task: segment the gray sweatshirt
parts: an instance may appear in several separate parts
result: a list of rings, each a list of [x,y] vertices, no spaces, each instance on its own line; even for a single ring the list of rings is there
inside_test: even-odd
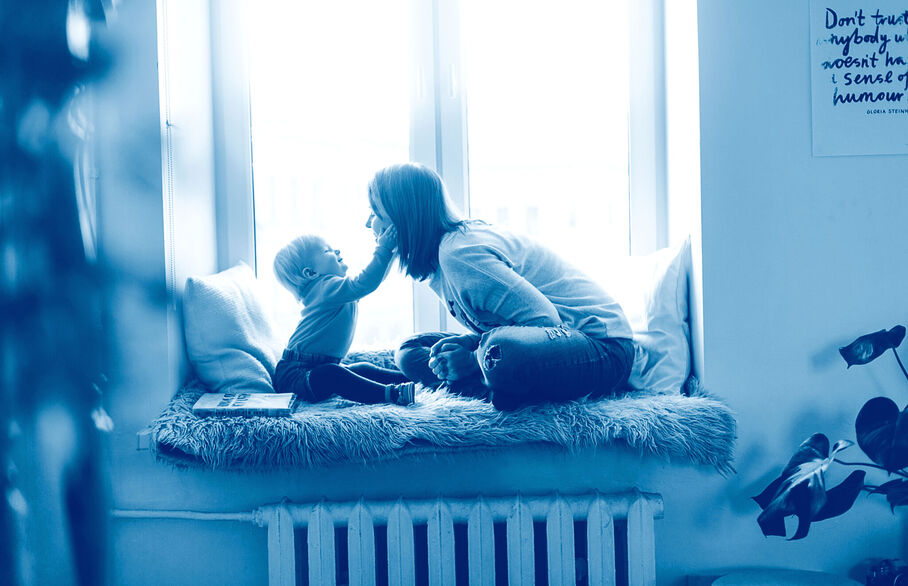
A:
[[[502,325],[548,326],[564,325],[596,339],[633,337],[631,328],[619,304],[591,279],[547,248],[527,237],[478,221],[468,221],[464,229],[451,232],[442,238],[439,248],[439,269],[431,279],[430,286],[446,305],[450,313],[462,324],[476,333],[481,333]]]
[[[325,355],[342,359],[350,348],[355,331],[358,300],[377,289],[387,273],[393,256],[393,251],[383,246],[378,246],[371,261],[360,274],[353,278],[330,275],[322,275],[312,280],[302,295],[303,308],[300,321],[288,343],[287,348],[299,352]]]

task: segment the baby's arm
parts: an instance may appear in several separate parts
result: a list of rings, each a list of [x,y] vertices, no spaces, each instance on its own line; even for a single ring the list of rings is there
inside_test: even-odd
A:
[[[376,290],[388,273],[393,256],[396,237],[396,231],[391,226],[380,235],[371,262],[356,277],[331,278],[324,284],[325,298],[337,303],[344,303],[357,300]]]

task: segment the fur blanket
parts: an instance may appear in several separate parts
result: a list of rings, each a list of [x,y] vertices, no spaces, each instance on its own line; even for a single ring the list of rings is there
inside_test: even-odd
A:
[[[172,464],[224,470],[265,470],[290,467],[314,468],[340,462],[370,463],[418,453],[505,447],[516,444],[537,443],[554,444],[570,451],[589,446],[623,444],[639,452],[686,463],[712,466],[724,474],[732,470],[736,422],[729,408],[719,400],[706,394],[694,378],[688,382],[689,396],[635,392],[615,398],[533,406],[510,412],[498,412],[486,401],[454,395],[438,389],[418,392],[416,406],[362,405],[336,398],[317,404],[299,404],[291,417],[219,417],[199,418],[192,413],[192,405],[206,389],[196,382],[180,390],[152,425],[152,447],[158,459]]]

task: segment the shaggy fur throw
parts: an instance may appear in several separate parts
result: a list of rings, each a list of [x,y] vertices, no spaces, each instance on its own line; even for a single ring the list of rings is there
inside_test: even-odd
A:
[[[602,446],[620,443],[640,452],[682,462],[713,466],[722,473],[731,472],[736,422],[728,406],[704,392],[695,379],[688,380],[689,396],[658,394],[636,391],[614,398],[532,406],[512,412],[498,412],[488,402],[435,390],[420,391],[415,406],[363,405],[336,398],[316,404],[299,404],[292,416],[283,418],[195,417],[190,408],[205,389],[198,382],[181,389],[152,425],[152,443],[157,459],[182,466],[240,470],[265,470],[288,467],[312,468],[339,462],[370,463],[416,453],[477,449],[538,442],[561,446],[569,451],[588,446]],[[374,363],[389,366],[387,356],[369,357]],[[347,359],[363,359],[360,354]]]

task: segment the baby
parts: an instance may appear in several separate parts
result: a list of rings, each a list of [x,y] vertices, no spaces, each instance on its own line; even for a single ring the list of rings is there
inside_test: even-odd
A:
[[[387,274],[393,257],[397,234],[391,226],[378,236],[373,259],[358,276],[350,278],[345,276],[347,270],[339,251],[331,247],[320,236],[308,235],[297,237],[278,252],[274,260],[274,271],[279,282],[303,304],[300,321],[291,337],[276,368],[273,383],[277,393],[295,392],[300,399],[316,403],[336,394],[347,399],[367,404],[384,403],[407,405],[414,403],[415,385],[398,371],[378,367],[369,363],[339,364],[350,348],[356,323],[358,300],[376,289]]]

